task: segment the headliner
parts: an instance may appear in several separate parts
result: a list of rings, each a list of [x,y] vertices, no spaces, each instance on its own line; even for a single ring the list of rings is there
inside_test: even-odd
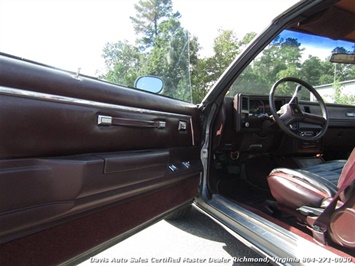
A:
[[[308,16],[302,21],[291,27],[292,30],[310,33],[311,34],[328,37],[335,40],[355,41],[355,5],[353,0],[341,0],[336,4],[311,14],[312,15]]]

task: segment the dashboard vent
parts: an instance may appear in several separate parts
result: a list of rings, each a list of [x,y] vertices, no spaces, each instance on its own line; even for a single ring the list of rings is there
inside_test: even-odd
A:
[[[241,98],[241,111],[244,113],[249,113],[249,99],[250,98],[243,96]]]

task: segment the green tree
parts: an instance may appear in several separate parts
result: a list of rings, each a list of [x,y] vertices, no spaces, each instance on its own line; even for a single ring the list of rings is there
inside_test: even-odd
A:
[[[319,57],[313,56],[310,55],[307,60],[306,60],[302,63],[301,72],[301,76],[303,80],[304,80],[313,86],[322,85],[318,82],[320,82],[320,78],[323,72],[322,62]]]
[[[173,12],[172,0],[139,0],[139,2],[134,5],[136,12],[136,16],[131,16],[130,18],[133,24],[134,29],[139,38],[136,42],[139,44],[141,49],[145,50],[148,48],[154,47],[155,43],[155,39],[159,36],[160,32],[160,25],[168,21],[172,18],[179,19],[181,14],[178,12]]]
[[[208,83],[209,77],[207,70],[206,72],[207,64],[207,60],[204,58],[200,58],[199,53],[201,49],[200,45],[196,36],[192,36],[189,41],[190,57],[190,76],[191,82],[192,98],[192,102],[197,104],[201,102],[204,97],[207,93],[210,87]]]
[[[145,57],[140,73],[146,75],[153,75],[161,77],[164,81],[164,89],[162,93],[167,96],[187,101],[191,101],[190,75],[189,34],[181,25],[179,12],[173,12],[172,4],[172,0],[140,0],[135,7],[137,13],[135,17],[131,17],[135,31],[140,37],[137,41],[145,55]]]
[[[234,95],[238,93],[259,94],[266,93],[270,90],[271,87],[264,86],[266,81],[265,77],[256,72],[253,66],[249,65],[242,73],[238,78],[233,84],[229,92],[230,95]]]
[[[321,61],[321,71],[322,73],[320,77],[319,76],[319,81],[318,83],[319,85],[330,84],[334,82],[334,78],[335,64],[334,64],[329,61],[330,59],[330,57],[328,57]]]
[[[181,25],[179,12],[173,12],[172,4],[172,0],[141,0],[134,5],[136,12],[135,16],[130,17],[135,31],[137,35],[136,45],[132,46],[126,41],[119,41],[116,43],[109,43],[105,45],[103,54],[108,70],[104,76],[107,80],[129,86],[133,86],[135,80],[138,76],[147,75],[152,75],[160,77],[164,80],[164,89],[162,94],[175,98],[187,101],[191,101],[190,70],[192,64],[197,64],[197,54],[199,47],[197,43],[197,38],[192,38],[190,42],[188,33]]]
[[[354,105],[355,103],[355,96],[353,95],[347,95],[342,93],[343,89],[343,88],[340,83],[340,82],[337,81],[333,83],[334,93],[332,97],[334,102],[334,103],[341,104],[345,104]]]
[[[216,81],[219,77],[236,57],[236,55],[240,53],[240,49],[238,39],[233,31],[234,30],[223,30],[219,29],[219,37],[215,38],[213,47],[214,55],[210,59],[209,65],[210,63],[209,69],[211,80]]]
[[[239,45],[242,47],[240,48],[245,48],[255,37],[257,34],[254,32],[250,32],[246,34],[245,34],[241,41],[240,40]]]
[[[204,90],[207,92],[232,62],[237,56],[249,43],[257,34],[253,32],[247,33],[240,41],[237,37],[233,30],[225,30],[219,29],[219,35],[215,39],[213,49],[214,53],[210,58],[205,58],[201,64],[204,68],[205,73],[203,81],[205,85]]]
[[[263,52],[260,56],[254,59],[253,63],[248,66],[232,86],[231,91],[231,95],[240,92],[255,94],[268,94],[273,84],[279,79],[290,76],[302,78],[300,73],[302,50],[297,39],[291,38],[284,39],[277,37]],[[291,85],[285,83],[280,85],[277,93],[281,95],[289,94],[290,90],[294,90]]]
[[[151,51],[148,56],[147,64],[145,66],[148,74],[155,75],[162,77],[165,82],[164,95],[180,99],[187,101],[191,100],[191,93],[189,85],[190,81],[189,80],[190,75],[189,70],[189,42],[189,35],[181,26],[179,21],[175,19],[172,19],[168,22],[160,25],[161,29],[161,33],[159,37],[156,38],[156,43],[154,47]]]
[[[335,53],[349,53],[351,52],[347,50],[343,47],[338,47],[340,46],[337,47],[332,50],[332,54]]]
[[[207,59],[206,65],[210,80],[207,80],[207,82],[215,82],[232,62],[246,45],[255,37],[256,33],[252,32],[246,34],[240,41],[237,37],[233,30],[225,30],[219,29],[219,35],[215,38],[213,47],[214,55]]]
[[[137,48],[129,44],[128,41],[119,41],[115,43],[106,43],[103,49],[102,57],[104,58],[107,69],[107,73],[101,77],[111,82],[128,86],[133,86],[134,82],[139,74],[142,60],[142,56]]]

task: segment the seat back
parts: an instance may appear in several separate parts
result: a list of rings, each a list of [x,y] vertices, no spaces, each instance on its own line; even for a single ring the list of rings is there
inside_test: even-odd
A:
[[[351,248],[355,248],[355,193],[352,193],[343,205],[339,208],[335,210],[331,216],[330,220],[329,231],[329,235],[333,242],[337,243],[343,246]]]
[[[347,161],[343,168],[343,169],[339,178],[338,185],[338,191],[342,191],[339,196],[342,201],[345,202],[348,197],[354,192],[354,185],[352,182],[355,178],[355,148],[354,148]]]
[[[329,227],[330,231],[329,234],[332,240],[340,245],[345,246],[351,248],[355,248],[355,189],[354,191],[355,183],[355,149],[354,149],[345,165],[339,178],[338,187],[338,194],[340,199],[344,204],[333,212],[330,218],[330,222]]]

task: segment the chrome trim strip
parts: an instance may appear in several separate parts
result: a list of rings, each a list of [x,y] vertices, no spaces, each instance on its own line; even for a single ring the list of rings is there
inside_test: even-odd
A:
[[[17,89],[0,86],[0,94],[22,97],[40,100],[56,102],[60,103],[73,104],[103,108],[112,109],[137,113],[160,115],[180,118],[191,119],[190,115],[179,114],[160,111],[145,109],[141,108],[124,106],[120,105],[105,103],[94,101],[63,96],[57,95],[38,92],[30,91],[21,89]]]
[[[200,208],[195,202],[191,204],[194,208],[205,215],[223,228],[230,234],[234,237],[239,241],[241,242],[246,246],[256,252],[262,256],[266,257],[271,258],[270,255],[265,252],[247,240],[236,233],[231,229],[228,227],[223,223],[211,215],[202,208]],[[282,264],[275,263],[275,265],[279,265],[281,266]]]
[[[192,145],[195,146],[195,136],[194,131],[192,118],[190,116],[190,121],[191,131],[192,141]]]
[[[99,115],[98,116],[98,120],[97,125],[111,125],[112,123],[112,118],[111,116]]]
[[[270,257],[273,258],[291,258],[299,259],[299,263],[292,263],[288,262],[284,265],[316,265],[319,263],[312,261],[308,261],[307,258],[328,258],[334,261],[335,258],[339,259],[339,256],[310,241],[306,240],[299,236],[273,223],[238,205],[231,202],[220,195],[214,194],[212,198],[208,203],[215,211],[212,213],[216,215],[214,218],[219,220],[244,239],[256,246]]]

